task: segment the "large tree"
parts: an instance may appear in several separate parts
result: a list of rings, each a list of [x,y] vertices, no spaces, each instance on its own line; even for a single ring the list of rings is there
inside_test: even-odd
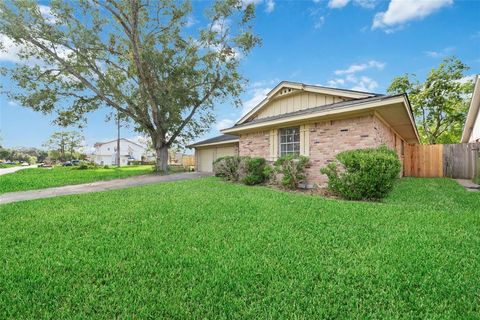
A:
[[[57,114],[56,123],[64,125],[85,121],[85,114],[101,107],[109,107],[134,123],[136,129],[150,137],[156,152],[157,171],[167,171],[168,148],[176,143],[182,144],[207,130],[214,120],[213,105],[217,100],[230,99],[236,105],[240,104],[239,96],[245,82],[238,70],[240,57],[248,54],[259,41],[252,31],[252,20],[254,16],[254,6],[239,0],[216,1],[206,12],[204,26],[193,32],[192,28],[187,28],[192,19],[190,3],[171,0],[112,0],[50,1],[50,7],[40,6],[34,0],[12,1],[0,1],[0,32],[22,47],[18,57],[38,63],[20,64],[6,71],[21,89],[8,94],[23,105],[42,112]]]
[[[79,152],[83,145],[84,137],[79,132],[73,131],[61,131],[57,132],[54,132],[48,140],[44,143],[44,147],[48,150],[58,152],[60,156],[60,160],[63,161],[67,160],[67,154],[70,159],[75,158],[75,153]]]
[[[469,68],[458,59],[454,57],[450,57],[443,60],[437,69],[432,69],[423,83],[418,80],[415,75],[407,74],[394,78],[391,84],[387,90],[390,93],[408,93],[415,118],[418,126],[421,139],[423,143],[435,144],[440,143],[459,143],[468,108],[468,100],[473,90],[473,82],[467,79],[465,73]]]

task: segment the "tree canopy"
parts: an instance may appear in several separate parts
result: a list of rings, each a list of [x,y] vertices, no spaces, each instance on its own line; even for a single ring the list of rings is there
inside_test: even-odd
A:
[[[394,78],[387,91],[390,93],[401,93],[406,92],[409,97],[422,142],[430,144],[447,143],[459,143],[468,108],[469,99],[473,89],[473,81],[468,80],[465,74],[469,67],[453,56],[443,60],[437,69],[432,69],[423,83],[418,80],[414,74],[407,74]]]
[[[4,71],[20,89],[8,93],[11,98],[34,110],[56,115],[56,123],[63,126],[84,122],[88,113],[103,107],[111,108],[130,120],[138,131],[151,137],[157,157],[157,170],[167,171],[168,148],[176,143],[183,144],[207,130],[214,121],[214,102],[225,99],[231,99],[234,105],[240,105],[239,97],[245,81],[238,70],[241,57],[246,55],[261,41],[253,32],[254,5],[238,0],[215,1],[205,14],[206,23],[195,32],[187,28],[192,12],[190,3],[171,0],[80,0],[75,2],[52,0],[49,7],[40,6],[34,0],[14,1],[0,1],[0,32],[20,46],[19,58],[30,63],[21,63]]]

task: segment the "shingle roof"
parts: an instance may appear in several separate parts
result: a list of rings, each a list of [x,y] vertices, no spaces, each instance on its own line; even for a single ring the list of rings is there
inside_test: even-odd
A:
[[[236,125],[230,128],[239,128],[250,125],[260,123],[286,118],[302,115],[311,114],[320,111],[330,110],[344,107],[359,104],[375,101],[380,101],[404,95],[402,94],[396,94],[398,95],[382,96],[377,96],[364,98],[345,101],[324,105],[292,112],[287,113],[253,120]]]
[[[202,145],[215,143],[226,142],[237,140],[240,138],[238,136],[226,134],[224,134],[219,136],[218,136],[195,143],[187,146],[188,147],[194,147]]]

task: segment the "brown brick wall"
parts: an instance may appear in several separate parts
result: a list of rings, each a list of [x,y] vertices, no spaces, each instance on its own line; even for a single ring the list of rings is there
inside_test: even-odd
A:
[[[251,133],[241,135],[239,141],[239,152],[240,156],[258,156],[267,159],[269,158],[269,131],[263,131],[259,132]]]
[[[364,116],[340,120],[324,121],[319,122],[310,125],[310,146],[309,150],[310,156],[310,165],[307,171],[308,185],[318,185],[323,186],[327,181],[327,177],[320,173],[320,168],[325,166],[334,159],[336,154],[342,151],[361,148],[375,147],[375,133],[373,130],[373,115]]]
[[[405,144],[399,136],[387,125],[377,117],[375,115],[374,120],[374,125],[376,144],[378,146],[384,144],[390,148],[395,149],[403,165],[402,144],[402,141],[405,146]]]
[[[363,148],[375,147],[385,144],[392,148],[396,148],[400,156],[401,148],[401,139],[386,125],[374,115],[367,115],[339,120],[320,121],[309,125],[309,154],[310,162],[307,171],[308,186],[324,186],[328,178],[320,173],[320,169],[334,159],[336,154],[342,151]],[[254,133],[244,134],[240,135],[239,150],[239,156],[258,156],[269,159],[270,139],[269,131],[262,131]]]

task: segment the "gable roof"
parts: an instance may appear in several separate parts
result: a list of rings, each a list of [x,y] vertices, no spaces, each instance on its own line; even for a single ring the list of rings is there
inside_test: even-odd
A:
[[[354,105],[358,105],[363,103],[379,101],[386,100],[395,97],[403,96],[403,94],[397,94],[399,95],[387,96],[381,96],[369,97],[361,99],[351,100],[318,106],[313,108],[304,109],[293,112],[286,113],[268,117],[256,119],[240,124],[236,124],[233,128],[240,128],[256,124],[282,119],[286,119],[297,116],[304,115],[315,114],[319,112],[337,109],[341,109],[342,107],[346,107]]]
[[[239,137],[234,135],[227,134],[223,134],[223,135],[218,136],[201,141],[187,146],[187,147],[191,148],[195,147],[211,145],[225,144],[230,143],[237,142],[239,141]]]
[[[110,143],[115,142],[118,140],[116,139],[112,140],[111,140],[104,142],[96,142],[94,145],[94,147],[97,147],[106,144]],[[123,140],[138,146],[144,148],[146,147],[135,142],[125,138],[120,138],[120,140]]]
[[[310,85],[298,82],[282,81],[276,86],[267,94],[265,99],[263,100],[256,106],[241,118],[236,124],[241,124],[245,122],[264,107],[278,92],[285,88],[290,88],[299,91],[325,94],[343,97],[353,99],[359,99],[377,96],[383,96],[380,94],[353,90],[336,88],[328,87],[317,85]]]
[[[375,112],[384,119],[389,122],[394,130],[398,131],[405,140],[409,143],[419,143],[419,137],[409,100],[407,94],[399,94],[388,96],[376,96],[359,99],[344,101],[288,113],[259,119],[255,119],[244,123],[238,123],[232,127],[222,130],[224,133],[237,134],[260,128],[264,129],[281,125],[286,125],[302,123],[315,120],[320,118],[344,116],[344,115],[367,112]]]
[[[480,75],[477,75],[475,80],[474,89],[470,103],[469,110],[465,122],[461,139],[461,143],[468,143],[472,134],[473,129],[477,118],[480,111]],[[476,125],[480,125],[480,123]]]

